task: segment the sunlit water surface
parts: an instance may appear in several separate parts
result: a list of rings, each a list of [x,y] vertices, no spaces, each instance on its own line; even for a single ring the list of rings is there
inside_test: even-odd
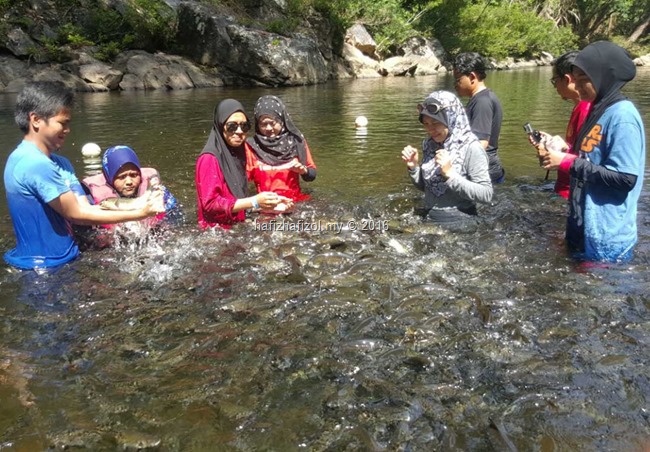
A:
[[[481,208],[484,221],[478,231],[451,233],[423,223],[414,212],[423,196],[411,184],[398,154],[407,143],[419,147],[423,134],[414,105],[433,89],[452,89],[452,76],[363,80],[278,90],[240,89],[79,95],[65,154],[72,160],[80,176],[95,169],[97,162],[83,160],[79,150],[84,143],[126,144],[137,150],[142,164],[158,167],[164,182],[182,203],[186,224],[140,240],[121,240],[110,248],[86,250],[78,261],[49,274],[0,270],[0,450],[45,450],[49,449],[210,451],[289,450],[533,450],[546,451],[639,450],[650,445],[649,321],[650,197],[644,189],[639,210],[639,243],[633,263],[598,268],[573,263],[563,245],[566,203],[543,189],[544,175],[522,129],[523,122],[562,135],[572,106],[560,100],[549,83],[550,68],[489,73],[488,82],[502,100],[505,113],[500,150],[508,181],[496,188],[494,205]],[[241,100],[250,113],[260,94],[279,94],[309,142],[319,170],[317,181],[305,186],[314,197],[284,221],[322,226],[340,222],[344,230],[262,231],[255,217],[230,231],[200,231],[195,224],[194,164],[210,130],[214,105],[227,96]],[[12,117],[15,96],[0,96],[1,161],[21,139]],[[650,126],[650,70],[642,69],[626,90]],[[4,195],[0,203],[0,250],[4,252],[15,244]],[[366,132],[353,128],[358,114],[370,119]]]

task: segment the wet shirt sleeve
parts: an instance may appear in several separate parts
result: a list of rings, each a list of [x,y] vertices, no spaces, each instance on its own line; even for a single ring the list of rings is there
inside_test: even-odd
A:
[[[449,188],[464,198],[475,202],[488,203],[492,200],[493,188],[488,169],[488,157],[481,145],[477,142],[473,142],[468,149],[464,164],[466,172],[466,178],[459,174],[454,174],[446,181]]]
[[[67,173],[53,160],[40,160],[34,164],[30,170],[30,177],[23,180],[28,185],[27,190],[31,192],[44,203],[49,203],[63,194],[71,190],[71,179]],[[72,175],[76,184],[83,193],[81,186],[72,172]]]
[[[73,167],[71,163],[68,159],[58,155],[53,155],[52,159],[56,164],[59,168],[59,172],[63,178],[65,183],[75,195],[80,196],[86,196],[86,193],[81,183],[78,179],[76,175]]]
[[[203,154],[198,158],[196,166],[196,184],[198,200],[199,216],[203,218],[207,223],[213,224],[217,223],[224,224],[232,223],[238,219],[232,215],[232,209],[237,199],[231,194],[217,160],[212,154]]]
[[[308,145],[305,139],[306,159],[307,159],[306,166],[308,170],[307,174],[302,175],[302,180],[309,182],[315,180],[317,174],[316,167],[312,157],[311,152]]]

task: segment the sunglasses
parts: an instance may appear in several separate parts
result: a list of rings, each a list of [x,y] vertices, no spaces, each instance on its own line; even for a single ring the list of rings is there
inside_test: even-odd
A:
[[[225,125],[225,130],[229,133],[236,133],[239,128],[243,133],[247,133],[251,128],[251,125],[249,121],[245,121],[247,122],[240,122],[242,123],[234,122],[227,122]]]
[[[418,104],[417,109],[418,107],[418,112],[421,113],[425,110],[429,113],[434,115],[445,109],[450,107],[452,105],[442,105],[435,103],[432,103],[428,104]]]
[[[555,76],[550,79],[551,84],[555,87],[557,83],[562,77],[560,76]]]

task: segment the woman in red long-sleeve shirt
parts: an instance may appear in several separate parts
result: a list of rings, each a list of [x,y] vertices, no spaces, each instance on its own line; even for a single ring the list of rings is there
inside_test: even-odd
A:
[[[262,192],[250,197],[248,195],[246,168],[246,159],[244,145],[247,133],[250,129],[250,123],[241,103],[233,99],[224,99],[215,109],[213,127],[201,154],[197,160],[195,180],[197,189],[198,205],[198,223],[203,228],[219,225],[229,229],[234,223],[244,221],[246,209],[273,209],[280,201],[287,202],[285,198],[273,192]]]

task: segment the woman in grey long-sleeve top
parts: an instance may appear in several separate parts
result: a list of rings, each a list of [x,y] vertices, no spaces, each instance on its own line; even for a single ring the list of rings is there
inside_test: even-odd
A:
[[[402,158],[406,163],[414,185],[425,192],[425,205],[428,210],[427,219],[437,223],[446,224],[470,221],[475,221],[477,213],[476,202],[488,203],[492,200],[493,190],[488,170],[488,156],[475,135],[471,132],[468,119],[461,103],[455,95],[446,91],[434,91],[418,106],[419,118],[429,136],[423,142],[423,161],[418,166],[418,150],[407,145],[402,152]]]

